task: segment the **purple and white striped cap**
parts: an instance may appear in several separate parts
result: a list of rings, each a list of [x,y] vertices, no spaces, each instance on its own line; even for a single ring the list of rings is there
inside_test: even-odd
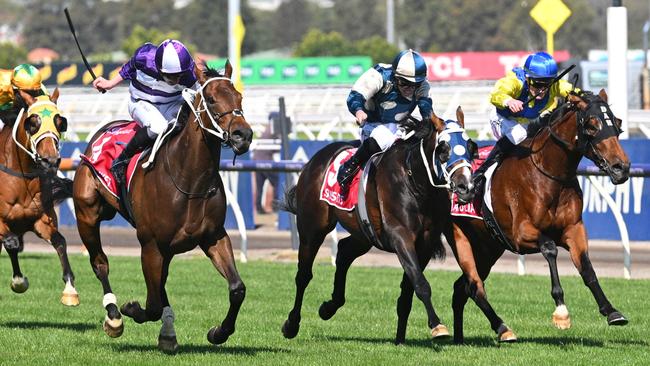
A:
[[[158,71],[162,73],[173,74],[185,72],[191,70],[194,66],[193,60],[188,50],[180,41],[169,39],[167,39],[158,46],[155,56],[155,61]]]

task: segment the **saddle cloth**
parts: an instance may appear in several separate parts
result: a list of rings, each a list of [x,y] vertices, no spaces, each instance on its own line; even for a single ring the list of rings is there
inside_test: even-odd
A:
[[[93,154],[89,157],[82,154],[81,158],[90,168],[107,190],[117,197],[119,196],[118,189],[113,176],[110,170],[112,163],[124,149],[126,145],[135,134],[140,127],[135,121],[132,121],[113,125],[100,135],[92,144],[91,153]],[[127,187],[129,187],[139,159],[142,153],[138,153],[129,162],[126,175],[127,181]]]
[[[451,216],[460,216],[483,219],[481,211],[484,192],[477,192],[473,201],[466,204],[459,204],[457,195],[454,192],[452,195]],[[485,146],[480,148],[479,149],[479,155],[478,159],[474,159],[472,163],[472,171],[476,171],[484,162],[494,146]],[[485,189],[488,185],[487,181],[484,186],[484,191],[489,191]],[[486,174],[486,178],[488,178]]]
[[[341,189],[337,180],[338,169],[342,164],[353,156],[357,149],[356,148],[352,148],[341,151],[333,160],[329,165],[320,191],[320,200],[324,201],[333,206],[343,210],[350,211],[354,209],[358,200],[358,192],[361,173],[363,169],[360,169],[355,175],[351,183],[345,196],[341,194]]]

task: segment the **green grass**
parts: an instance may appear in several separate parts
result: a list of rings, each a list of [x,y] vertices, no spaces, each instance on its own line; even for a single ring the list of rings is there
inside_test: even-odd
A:
[[[112,340],[100,328],[104,317],[101,287],[91,270],[86,257],[71,255],[82,305],[76,308],[66,308],[58,302],[62,288],[58,259],[53,255],[21,254],[23,273],[30,278],[31,287],[25,294],[14,294],[9,287],[11,272],[9,259],[4,252],[0,257],[0,364],[5,365],[99,365],[183,364],[238,365],[349,365],[359,364],[404,365],[436,364],[445,365],[602,365],[647,364],[650,328],[647,309],[649,281],[606,279],[600,282],[613,304],[629,318],[630,322],[626,327],[608,327],[589,291],[578,277],[565,277],[562,281],[574,327],[566,331],[556,330],[549,320],[554,308],[550,295],[550,282],[547,277],[531,276],[492,275],[487,288],[492,303],[497,311],[518,334],[520,343],[498,346],[486,320],[473,303],[467,305],[465,333],[467,345],[456,346],[450,340],[434,341],[429,338],[424,308],[415,298],[405,346],[393,346],[396,322],[395,306],[401,275],[400,269],[352,267],[349,275],[347,303],[330,321],[322,321],[317,314],[319,304],[330,296],[334,268],[324,263],[315,264],[314,278],[306,293],[300,332],[294,340],[283,339],[280,329],[293,303],[295,264],[257,262],[237,265],[247,288],[247,295],[237,323],[237,330],[224,345],[214,346],[207,343],[206,335],[209,328],[219,323],[226,313],[228,296],[226,283],[205,257],[184,257],[173,260],[167,288],[176,316],[176,328],[180,349],[176,356],[161,354],[156,347],[160,323],[137,324],[126,317],[124,335]],[[139,258],[111,257],[111,281],[119,303],[134,299],[144,302],[145,288]],[[426,271],[432,287],[434,305],[443,322],[452,327],[451,300],[452,284],[458,272]]]

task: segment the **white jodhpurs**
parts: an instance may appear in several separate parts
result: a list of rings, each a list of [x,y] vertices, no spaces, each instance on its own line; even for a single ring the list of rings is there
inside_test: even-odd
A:
[[[153,104],[147,101],[131,99],[128,104],[128,109],[131,116],[141,127],[146,127],[149,137],[154,138],[165,131],[169,122],[177,117],[178,112],[183,103],[183,100],[165,104]]]
[[[502,136],[506,136],[513,144],[517,145],[526,139],[528,123],[522,124],[513,119],[509,119],[497,113],[496,109],[493,109],[490,114],[490,122],[493,134],[496,140],[499,140]]]
[[[365,123],[361,129],[361,141],[363,141],[370,137],[374,138],[382,150],[383,151],[387,150],[397,139],[403,137],[403,131],[397,123],[373,123]]]

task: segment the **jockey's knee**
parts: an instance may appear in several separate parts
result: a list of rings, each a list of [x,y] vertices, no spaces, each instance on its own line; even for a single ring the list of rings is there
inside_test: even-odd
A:
[[[374,139],[377,143],[383,152],[390,147],[394,143],[395,139],[395,134],[386,127],[382,125],[378,126],[371,132],[370,137]]]

